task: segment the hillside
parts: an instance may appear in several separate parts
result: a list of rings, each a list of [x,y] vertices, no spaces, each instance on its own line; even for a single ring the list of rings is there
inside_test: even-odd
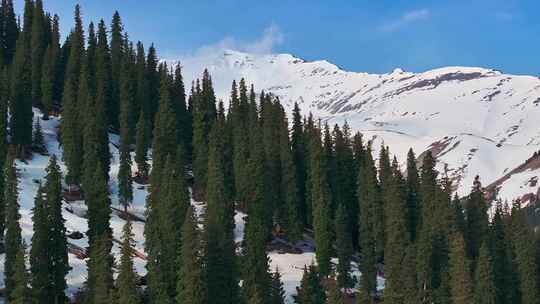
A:
[[[458,194],[467,195],[475,175],[480,175],[484,186],[490,185],[523,164],[540,148],[540,132],[536,119],[540,118],[540,79],[529,76],[508,75],[494,70],[468,67],[447,67],[419,73],[406,72],[398,69],[386,74],[374,74],[347,72],[326,61],[309,62],[287,54],[265,55],[248,54],[235,51],[227,51],[212,55],[186,57],[181,62],[187,84],[197,77],[206,66],[212,75],[217,96],[227,103],[232,80],[244,77],[257,88],[278,95],[289,113],[296,101],[304,114],[311,112],[317,117],[332,124],[348,122],[353,130],[363,132],[366,138],[374,139],[375,151],[383,141],[403,162],[407,151],[411,146],[418,155],[430,148],[437,155],[440,171],[448,166],[448,174],[454,179]],[[498,187],[499,198],[509,201],[522,196],[530,197],[538,192],[538,186],[527,182],[532,178],[537,178],[540,172],[537,168],[532,168],[525,173],[509,175]]]

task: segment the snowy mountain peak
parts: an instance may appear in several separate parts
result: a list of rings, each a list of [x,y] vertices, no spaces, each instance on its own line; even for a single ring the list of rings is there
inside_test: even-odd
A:
[[[296,101],[304,114],[311,112],[316,116],[333,124],[347,121],[354,131],[362,131],[368,139],[373,139],[375,149],[383,141],[404,162],[407,150],[411,147],[419,154],[430,149],[438,157],[441,170],[446,163],[455,182],[459,195],[465,195],[469,190],[475,175],[480,175],[484,185],[492,184],[524,163],[536,151],[540,149],[540,129],[536,126],[540,114],[540,79],[529,76],[508,75],[492,69],[456,66],[439,68],[419,73],[408,72],[398,68],[386,74],[359,73],[346,71],[327,61],[307,61],[288,54],[252,54],[230,50],[220,52],[183,58],[184,78],[189,81],[198,77],[204,68],[209,68],[217,96],[227,104],[231,81],[244,78],[258,90],[264,90],[279,97],[287,111],[291,111]],[[509,176],[497,188],[501,198],[507,200],[538,192],[538,187],[524,181],[540,174],[540,168],[525,174]]]

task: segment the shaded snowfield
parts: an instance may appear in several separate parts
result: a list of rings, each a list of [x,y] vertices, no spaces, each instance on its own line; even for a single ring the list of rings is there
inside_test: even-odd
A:
[[[17,161],[20,196],[19,200],[20,206],[22,235],[29,251],[33,230],[31,216],[39,180],[44,181],[45,169],[48,165],[49,157],[34,154],[31,160],[25,162]],[[315,252],[306,252],[302,254],[281,254],[277,252],[269,252],[272,270],[279,269],[283,277],[288,303],[292,303],[292,295],[296,293],[296,288],[299,284],[302,276],[304,265],[310,265],[315,259]],[[83,201],[63,202],[63,213],[68,234],[79,231],[84,234],[87,230],[86,207]],[[66,291],[69,296],[73,296],[83,285],[87,277],[86,260],[82,260],[69,253],[69,262],[71,269],[67,276],[68,286]],[[59,119],[52,116],[50,120],[41,122],[48,151],[50,155],[56,155],[64,175],[66,168],[62,161],[62,150],[58,145],[58,141],[56,136],[59,123]],[[117,178],[119,167],[118,136],[110,135],[111,162],[110,179],[109,185],[112,207],[122,209],[118,201],[118,191]],[[134,200],[128,211],[142,218],[145,218],[145,203],[148,187],[133,183]],[[142,222],[132,221],[135,246],[136,250],[144,254],[144,226]],[[235,227],[234,234],[236,243],[242,242],[244,236],[245,214],[238,211],[235,215]],[[114,239],[120,239],[125,221],[118,216],[117,212],[113,210],[110,224],[113,230]],[[137,273],[142,276],[146,274],[145,261],[138,257],[134,257],[134,263]],[[199,225],[202,225],[205,203],[192,201],[196,213],[199,218]],[[77,240],[68,238],[68,243],[84,248],[88,247],[88,241],[85,235],[82,239]],[[5,255],[0,253],[0,288],[4,287],[4,275],[3,271]],[[112,251],[117,261],[119,260],[120,248],[115,241]],[[353,262],[354,275],[359,276],[356,266]],[[379,288],[383,287],[384,282],[381,278]],[[41,117],[40,113],[36,111],[34,117]],[[134,164],[133,173],[137,169]]]

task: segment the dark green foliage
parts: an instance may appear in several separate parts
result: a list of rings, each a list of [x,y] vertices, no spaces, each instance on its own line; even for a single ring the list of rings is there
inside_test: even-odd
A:
[[[35,0],[33,12],[31,34],[31,49],[30,53],[31,59],[31,94],[33,105],[40,105],[40,99],[42,96],[41,84],[42,76],[42,69],[44,57],[48,41],[46,35],[46,17],[44,13],[42,0]]]
[[[133,259],[132,256],[134,248],[131,222],[127,220],[123,228],[122,242],[120,254],[120,259],[118,276],[116,280],[116,303],[121,304],[134,304],[141,303],[138,292],[137,285],[137,276],[134,269]]]
[[[113,282],[111,264],[112,257],[110,254],[110,237],[105,234],[102,234],[95,238],[94,242],[90,248],[90,257],[87,263],[88,265],[88,276],[87,287],[88,289],[87,302],[94,304],[110,304],[113,296]]]
[[[10,112],[10,122],[11,142],[16,148],[17,157],[26,157],[27,149],[32,143],[32,122],[33,114],[32,109],[31,86],[31,61],[29,53],[29,46],[24,42],[25,35],[23,34],[18,40],[13,66],[11,68],[11,89]]]
[[[474,301],[474,303],[483,304],[497,304],[496,293],[495,280],[492,260],[488,248],[485,242],[480,249],[475,274]]]
[[[148,178],[149,168],[147,156],[147,132],[146,121],[144,117],[144,114],[141,110],[139,117],[136,130],[136,138],[135,161],[137,165],[137,175],[144,180]]]
[[[360,166],[358,178],[358,190],[359,216],[359,239],[360,251],[362,259],[360,265],[361,270],[363,274],[362,279],[362,287],[368,295],[376,291],[376,270],[375,266],[376,262],[375,239],[376,238],[373,221],[375,221],[375,205],[379,203],[378,198],[379,191],[376,176],[376,171],[372,157],[370,144],[368,144],[364,157],[363,162]]]
[[[34,129],[33,133],[33,137],[32,146],[34,151],[41,153],[46,153],[47,149],[45,144],[43,132],[41,125],[41,119],[39,116],[35,121],[33,129]]]
[[[311,170],[313,218],[313,224],[316,247],[316,257],[320,275],[325,277],[330,274],[330,260],[332,248],[332,223],[330,210],[331,196],[330,187],[326,176],[327,163],[323,153],[319,135],[315,135],[311,140],[311,159],[310,164]]]
[[[285,302],[285,292],[279,269],[277,269],[272,273],[271,290],[270,300],[269,303],[272,304],[284,304]]]
[[[11,158],[7,160],[5,171],[5,179],[4,200],[6,204],[6,224],[4,240],[5,254],[4,268],[5,296],[9,303],[21,297],[20,291],[26,287],[20,284],[27,282],[21,281],[23,274],[20,273],[25,271],[24,260],[21,261],[20,255],[24,255],[24,247],[21,235],[21,228],[19,222],[21,217],[19,211],[20,206],[18,201],[19,197],[18,190],[18,179],[14,160]]]
[[[343,304],[345,303],[344,296],[338,284],[335,284],[329,283],[327,301],[328,304]]]
[[[416,259],[415,255],[416,253],[416,249],[413,245],[409,245],[409,246],[406,250],[401,269],[402,276],[401,279],[403,291],[403,304],[414,304],[418,303],[418,289],[416,278]]]
[[[82,171],[82,133],[84,127],[80,113],[81,109],[86,107],[85,101],[79,99],[79,80],[81,76],[81,71],[82,59],[84,52],[84,36],[80,11],[78,4],[75,8],[75,28],[72,32],[69,38],[69,55],[65,70],[63,96],[62,104],[63,108],[60,129],[63,148],[63,159],[67,167],[66,182],[69,184],[77,184],[81,181]]]
[[[216,101],[212,84],[211,78],[207,70],[204,71],[202,81],[202,88],[199,87],[198,82],[194,92],[193,103],[193,172],[195,180],[194,189],[195,194],[200,194],[204,195],[206,188],[208,156],[208,141],[209,135],[212,125],[216,118]]]
[[[335,246],[338,259],[336,283],[339,288],[352,288],[354,283],[350,274],[351,268],[351,263],[353,251],[352,245],[351,234],[349,228],[349,224],[347,212],[345,206],[341,205],[340,204],[336,213],[334,228],[335,230]]]
[[[7,82],[6,75],[7,73],[5,69],[0,76],[0,172],[4,174],[5,169],[4,168],[8,151],[8,133],[7,129],[8,121],[7,111],[8,105]],[[5,222],[6,201],[4,195],[5,181],[3,174],[0,180],[0,240],[3,240],[4,236]]]
[[[208,303],[215,304],[237,303],[239,300],[238,271],[236,268],[236,263],[233,228],[234,230],[234,223],[233,219],[234,211],[232,202],[228,201],[225,191],[223,171],[223,145],[220,134],[222,127],[218,125],[213,127],[210,137],[210,142],[208,158],[208,171],[207,204],[203,237],[205,246],[204,251],[205,277],[208,295],[213,295],[208,297]]]
[[[415,240],[421,214],[420,203],[420,188],[418,171],[416,163],[416,157],[413,150],[409,149],[407,156],[406,178],[407,192],[407,204],[408,226],[411,241]]]
[[[2,50],[0,53],[4,56],[0,60],[6,65],[11,64],[14,56],[16,46],[16,42],[19,35],[19,30],[12,0],[2,0],[0,11],[1,18],[2,22],[2,32],[3,34],[1,38],[2,44]]]
[[[466,234],[465,234],[467,257],[474,263],[478,256],[480,247],[487,237],[488,221],[487,211],[488,207],[487,203],[484,198],[484,194],[482,191],[481,184],[478,176],[476,176],[474,181],[472,190],[465,204],[465,228]]]
[[[115,11],[112,19],[111,28],[110,54],[111,64],[111,94],[110,101],[111,115],[117,115],[113,118],[112,125],[115,127],[119,127],[118,115],[121,111],[122,103],[121,99],[122,73],[125,72],[124,68],[131,68],[124,65],[124,56],[128,56],[126,53],[128,52],[126,43],[124,43],[123,28],[122,22],[118,11]]]
[[[449,260],[450,290],[451,300],[453,304],[462,304],[475,303],[473,297],[472,280],[471,282],[469,261],[465,253],[465,246],[463,238],[461,235],[454,235],[451,242]]]
[[[295,164],[296,170],[295,174],[298,191],[299,202],[298,203],[300,207],[299,210],[303,224],[307,223],[310,216],[306,204],[307,204],[306,199],[307,196],[306,191],[306,174],[307,150],[304,129],[300,110],[297,103],[295,103],[292,115],[293,117],[293,123],[291,133],[291,146],[293,157],[293,163]]]
[[[7,297],[7,303],[14,304],[23,304],[32,303],[33,299],[30,293],[28,286],[28,275],[25,264],[25,250],[24,245],[21,245],[17,253],[15,260],[15,264],[13,265],[15,273],[14,276],[14,284],[13,288]]]
[[[53,105],[59,103],[58,92],[59,83],[61,79],[60,70],[61,57],[59,25],[59,18],[56,14],[53,18],[51,32],[51,40],[45,51],[43,62],[41,84],[41,101],[43,108],[44,118],[48,118],[48,115]]]
[[[181,246],[179,262],[179,273],[177,277],[177,299],[176,303],[183,304],[201,304],[206,303],[206,292],[201,252],[201,238],[193,208],[190,206],[187,211],[185,219],[182,228]]]
[[[32,245],[30,253],[30,263],[32,291],[35,299],[39,302],[46,302],[52,298],[51,291],[48,286],[49,281],[48,240],[48,236],[47,232],[49,227],[48,222],[48,209],[47,200],[44,196],[44,190],[41,184],[35,197],[32,220],[34,232],[32,236]]]
[[[294,298],[296,303],[301,304],[326,304],[326,296],[325,291],[321,283],[321,278],[314,265],[312,263],[309,267],[305,266],[301,282],[300,283],[300,287],[297,287],[297,294]]]

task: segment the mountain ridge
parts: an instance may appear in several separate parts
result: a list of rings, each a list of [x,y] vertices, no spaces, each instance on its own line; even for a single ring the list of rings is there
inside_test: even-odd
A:
[[[466,195],[469,191],[475,176],[480,175],[484,185],[489,185],[520,165],[540,149],[540,129],[535,126],[535,121],[540,118],[540,79],[534,76],[506,74],[490,68],[457,66],[443,67],[418,73],[408,72],[398,68],[388,73],[378,74],[346,71],[325,60],[307,61],[289,54],[252,54],[236,51],[226,50],[221,52],[185,57],[180,60],[183,69],[184,78],[188,84],[198,77],[203,69],[207,68],[211,74],[217,97],[227,103],[232,81],[245,78],[248,83],[253,83],[257,91],[263,90],[279,97],[287,112],[291,112],[296,101],[304,115],[311,112],[315,117],[331,124],[348,122],[353,131],[360,131],[373,142],[375,154],[383,141],[403,163],[407,150],[412,147],[418,155],[432,148],[436,143],[450,139],[452,143],[438,155],[439,169],[448,168],[448,174],[454,179],[458,195]],[[500,186],[500,198],[509,201],[539,191],[534,187],[527,186],[526,181],[511,177]],[[534,175],[540,175],[535,169]]]

